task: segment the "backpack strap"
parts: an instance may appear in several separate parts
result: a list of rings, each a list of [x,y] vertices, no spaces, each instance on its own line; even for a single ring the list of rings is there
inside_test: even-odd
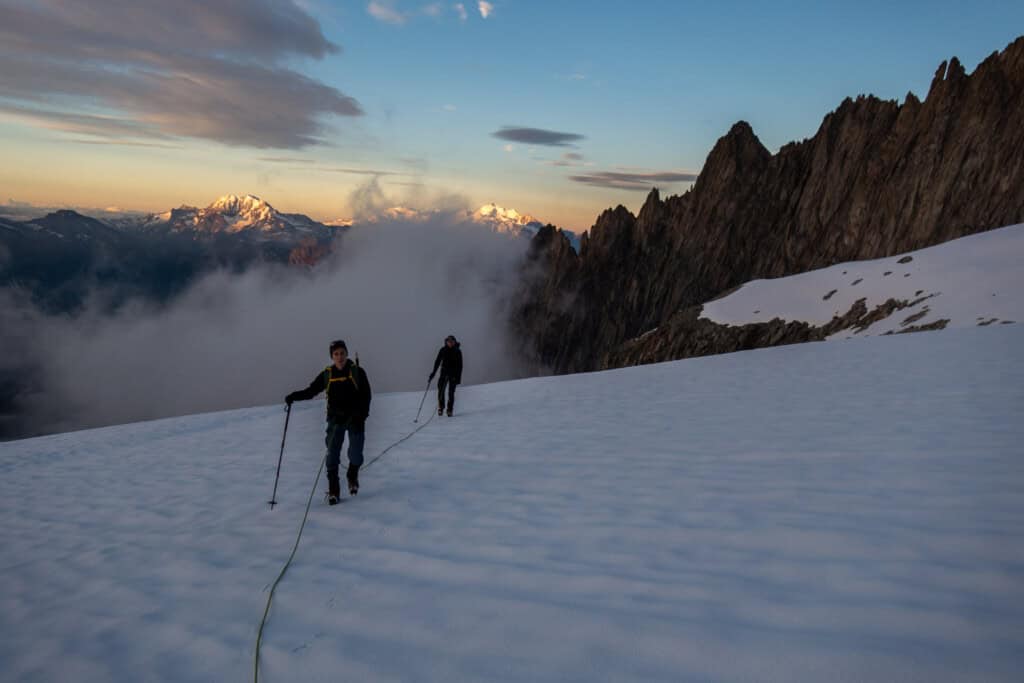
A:
[[[333,378],[331,369],[334,365],[329,365],[324,369],[325,379],[325,396],[331,382],[347,381],[345,380],[351,381],[358,391],[359,385],[356,377],[356,373],[353,372],[353,368],[359,369],[358,360],[352,367],[350,367],[348,375],[336,378]]]

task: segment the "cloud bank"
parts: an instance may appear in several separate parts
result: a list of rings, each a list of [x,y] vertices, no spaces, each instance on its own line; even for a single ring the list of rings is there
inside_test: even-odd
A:
[[[375,391],[422,391],[436,353],[446,335],[454,334],[464,343],[466,383],[475,384],[525,375],[515,343],[506,338],[507,300],[518,281],[518,267],[526,243],[440,213],[430,220],[381,222],[349,232],[337,247],[332,261],[307,274],[278,267],[257,268],[238,276],[222,272],[204,278],[165,310],[139,304],[111,317],[90,311],[75,318],[45,317],[2,291],[5,358],[0,365],[0,377],[31,370],[30,390],[18,397],[18,408],[34,432],[48,432],[279,402],[287,392],[305,386],[328,362],[327,343],[342,337],[365,368]],[[369,188],[365,202],[381,201],[380,191]]]
[[[535,128],[523,127],[512,127],[506,126],[491,134],[492,136],[503,140],[527,144],[562,147],[567,146],[574,142],[585,139],[584,135],[573,133],[561,132]]]
[[[325,38],[317,21],[298,5],[287,0],[92,0],[86,3],[57,0],[42,0],[33,3],[3,2],[0,6],[0,114],[52,129],[107,138],[163,138],[179,136],[207,139],[231,145],[271,148],[299,148],[320,142],[326,116],[360,116],[363,112],[356,99],[283,65],[297,57],[322,59],[341,50]]]

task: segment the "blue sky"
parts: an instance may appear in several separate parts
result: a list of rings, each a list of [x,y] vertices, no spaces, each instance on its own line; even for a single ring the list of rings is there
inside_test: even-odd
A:
[[[152,0],[95,0],[85,3],[0,1],[0,80],[0,141],[6,162],[0,170],[0,201],[154,210],[185,204],[205,204],[226,193],[256,193],[279,208],[327,219],[349,216],[358,197],[425,208],[496,202],[572,229],[586,230],[600,211],[619,202],[636,211],[652,184],[667,194],[684,192],[716,140],[738,120],[747,120],[769,150],[813,135],[824,116],[846,97],[865,93],[900,101],[909,90],[923,98],[938,64],[955,55],[970,69],[1024,32],[1024,2],[707,3],[644,1],[629,3],[495,1],[491,3],[377,0],[373,2],[185,0],[170,5]]]

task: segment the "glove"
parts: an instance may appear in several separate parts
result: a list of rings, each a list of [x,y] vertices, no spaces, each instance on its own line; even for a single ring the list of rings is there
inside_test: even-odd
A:
[[[289,406],[296,400],[294,392],[288,394],[285,398],[285,403]]]
[[[435,373],[433,372],[432,371],[428,377],[428,382],[434,379]]]

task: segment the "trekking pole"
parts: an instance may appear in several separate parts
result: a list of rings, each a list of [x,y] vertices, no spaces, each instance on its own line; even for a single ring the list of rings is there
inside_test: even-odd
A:
[[[276,490],[277,488],[284,448],[290,414],[291,404],[287,404],[286,409],[286,417],[280,452],[277,467],[277,473],[275,477],[275,482],[271,501],[268,502],[272,509],[277,502],[276,499]]]
[[[428,379],[427,386],[424,393],[423,398],[419,407],[416,418],[414,419],[414,423],[418,422],[418,418],[422,409],[422,407],[425,401],[426,396],[429,391],[431,380],[432,382],[432,377]]]

